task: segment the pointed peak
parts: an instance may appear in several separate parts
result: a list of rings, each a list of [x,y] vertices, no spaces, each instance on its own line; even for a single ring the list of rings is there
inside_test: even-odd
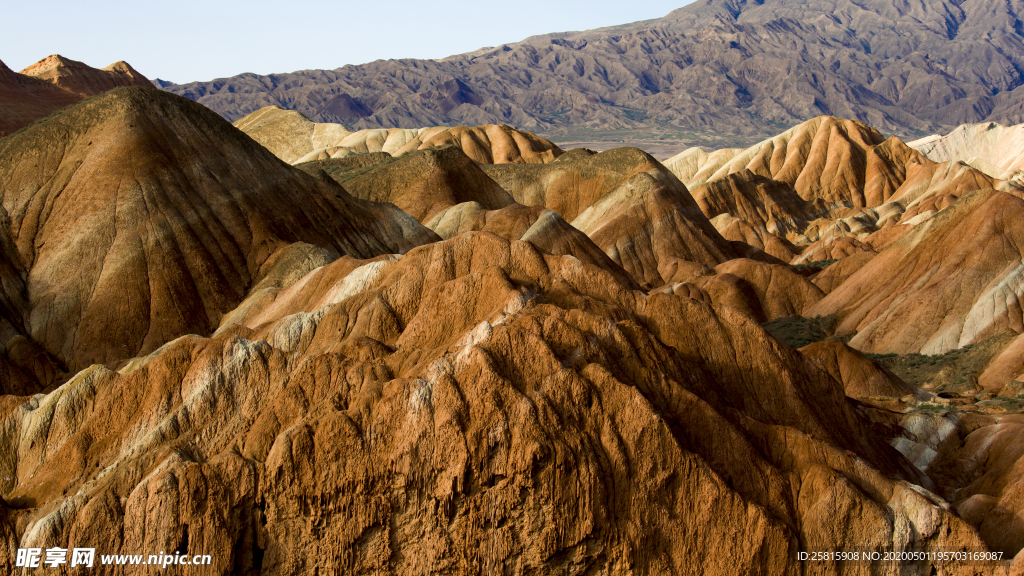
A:
[[[127,73],[135,75],[141,76],[132,66],[125,61],[121,60],[113,63],[103,68],[103,70],[107,71]]]
[[[20,72],[22,74],[37,76],[58,68],[88,68],[88,66],[81,62],[69,59],[58,54],[52,54],[27,67]]]

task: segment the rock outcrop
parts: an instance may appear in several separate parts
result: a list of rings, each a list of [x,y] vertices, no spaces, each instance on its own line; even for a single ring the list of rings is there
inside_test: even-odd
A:
[[[935,135],[912,141],[907,144],[932,160],[938,162],[964,162],[993,178],[1004,180],[1019,180],[1024,170],[1024,125],[1004,126],[994,122],[977,124],[965,124],[944,135]]]
[[[42,79],[81,97],[93,96],[117,87],[132,86],[152,88],[153,84],[124,61],[119,61],[101,69],[92,68],[84,63],[53,54],[23,69],[20,74]]]
[[[175,566],[184,574],[951,574],[1016,574],[1008,562],[807,563],[798,553],[822,549],[918,552],[998,550],[1010,558],[1024,549],[1020,492],[1024,309],[1020,303],[1024,212],[1021,191],[958,163],[933,163],[911,150],[908,162],[834,164],[858,151],[905,149],[845,124],[822,119],[818,135],[796,130],[769,153],[690,192],[677,175],[640,149],[572,150],[544,163],[479,163],[479,132],[448,132],[460,142],[407,141],[402,155],[371,151],[383,135],[364,138],[365,151],[291,165],[198,103],[152,89],[129,87],[101,93],[0,141],[0,521],[0,568],[14,573],[18,548],[95,547],[99,555],[210,554],[211,566]],[[316,126],[292,113],[271,109],[248,127],[314,139]],[[691,154],[675,165],[698,175],[700,162],[732,162],[730,154]],[[106,565],[99,574],[142,574],[154,568]],[[950,352],[941,359],[866,353]],[[336,101],[334,111],[357,115],[358,102]],[[473,95],[448,94],[450,106]]]
[[[681,282],[706,272],[710,268],[737,255],[730,245],[709,222],[685,186],[653,157],[635,148],[618,148],[598,154],[580,148],[544,165],[513,164],[485,166],[485,172],[505,189],[521,204],[544,207],[554,211],[592,239],[598,246],[645,287],[658,287],[670,282]]]
[[[351,134],[343,125],[328,123],[314,123],[298,112],[285,110],[277,106],[270,106],[259,110],[235,122],[235,126],[247,134],[283,161],[292,164],[312,151],[334,145]]]
[[[80,98],[46,81],[16,73],[0,63],[0,137],[8,135],[24,127],[54,111],[78,101]]]

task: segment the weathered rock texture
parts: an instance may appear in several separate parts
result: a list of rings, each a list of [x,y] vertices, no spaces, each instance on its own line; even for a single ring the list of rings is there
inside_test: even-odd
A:
[[[67,91],[82,97],[93,96],[117,87],[125,86],[152,87],[152,83],[124,61],[118,61],[102,69],[95,69],[81,62],[69,59],[55,54],[47,57],[23,69],[20,73],[47,81]]]
[[[938,162],[959,161],[964,162],[994,178],[1005,180],[1019,180],[1024,170],[1024,125],[1006,126],[993,122],[978,124],[965,124],[944,135],[933,135],[907,143],[931,159]]]
[[[849,344],[861,351],[936,354],[983,340],[1004,330],[1024,331],[1024,314],[1020,301],[1022,292],[1020,247],[1024,245],[1024,229],[1021,224],[1024,213],[1024,200],[1008,193],[987,189],[972,192],[919,224],[872,258],[850,277],[809,310],[808,315],[839,315],[839,333],[856,333]]]
[[[0,532],[0,567],[12,570],[17,547],[96,547],[100,554],[210,553],[213,567],[175,567],[183,574],[915,574],[994,574],[992,565],[807,565],[797,555],[810,549],[928,551],[996,548],[1012,556],[1022,549],[1017,422],[928,411],[953,400],[916,390],[856,350],[943,351],[999,335],[978,373],[978,386],[1011,394],[1022,385],[1020,275],[1024,201],[948,164],[916,163],[926,176],[905,206],[879,193],[892,212],[856,203],[873,195],[842,180],[867,176],[866,163],[828,169],[855,150],[900,149],[896,140],[857,145],[840,123],[796,146],[790,136],[774,164],[767,158],[700,186],[700,203],[671,171],[641,150],[570,151],[545,164],[482,164],[451,143],[394,157],[382,151],[291,166],[212,112],[177,96],[148,89],[120,88],[78,104],[0,142]],[[799,249],[780,235],[843,225],[850,234],[823,234],[805,250],[839,261],[823,269],[792,266],[741,241],[724,239],[702,210],[783,252]],[[852,340],[791,349],[767,333],[759,323],[821,314]],[[834,178],[830,188],[799,184],[772,166],[806,148],[788,170]],[[304,135],[308,124],[279,110],[264,119]],[[99,574],[145,574],[153,568],[105,568]]]
[[[665,165],[692,190],[694,198],[719,232],[729,240],[743,242],[781,260],[797,264],[838,259],[866,250],[877,250],[868,244],[872,234],[884,234],[890,244],[899,233],[882,231],[917,225],[973,190],[994,188],[1014,193],[1022,191],[1017,183],[995,179],[961,162],[933,162],[894,137],[884,138],[879,132],[859,122],[821,116],[746,149],[724,149],[709,153],[693,147],[666,161]]]
[[[258,142],[283,161],[292,164],[312,151],[334,145],[352,133],[340,124],[323,123],[315,124],[298,112],[285,110],[279,107],[271,106],[257,111],[235,122],[234,125]]]
[[[683,296],[633,292],[604,271],[569,256],[547,256],[525,241],[510,242],[488,233],[470,233],[397,256],[362,261],[344,257],[246,303],[246,312],[228,316],[214,338],[183,337],[118,372],[92,366],[49,395],[7,404],[0,439],[9,457],[0,462],[9,528],[20,546],[92,546],[115,553],[142,550],[210,550],[215,564],[203,573],[507,573],[788,574],[803,570],[795,554],[805,547],[921,548],[984,547],[974,530],[919,484],[931,483],[879,437],[846,399],[842,385],[798,352],[782,347],[745,316]],[[960,574],[982,574],[985,568],[963,568]]]

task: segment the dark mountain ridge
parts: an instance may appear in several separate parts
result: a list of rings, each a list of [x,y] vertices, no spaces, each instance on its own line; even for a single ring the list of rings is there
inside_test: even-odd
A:
[[[688,5],[658,19],[582,32],[550,34],[438,60],[382,60],[356,66],[268,75],[246,74],[211,81],[165,86],[169,90],[205,104],[231,121],[271,103],[299,111],[315,121],[344,123],[352,128],[462,124],[505,123],[551,136],[640,129],[671,138],[705,134],[730,135],[737,141],[753,140],[821,114],[853,118],[904,137],[948,130],[963,122],[1022,122],[1024,38],[1018,14],[1024,11],[1024,1],[936,0],[908,3],[880,0],[857,3],[846,0],[769,0],[762,2],[711,0]]]

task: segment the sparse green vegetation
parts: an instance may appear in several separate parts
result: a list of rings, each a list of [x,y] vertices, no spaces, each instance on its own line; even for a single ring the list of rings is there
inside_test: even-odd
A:
[[[767,322],[762,325],[772,336],[788,346],[798,348],[830,338],[835,330],[836,320],[835,316],[819,317],[809,319],[798,315],[792,315]]]
[[[977,380],[994,355],[1003,349],[1013,335],[1005,332],[981,342],[936,355],[910,354],[905,355],[887,354],[868,354],[867,356],[885,367],[909,384],[919,387],[930,385],[934,392],[956,392],[977,388]]]
[[[813,275],[823,270],[834,263],[838,262],[838,259],[830,259],[810,262],[791,266],[794,272],[803,276],[808,277]]]
[[[929,403],[920,403],[913,409],[918,412],[931,413],[944,413],[957,411],[956,407],[948,405]]]

